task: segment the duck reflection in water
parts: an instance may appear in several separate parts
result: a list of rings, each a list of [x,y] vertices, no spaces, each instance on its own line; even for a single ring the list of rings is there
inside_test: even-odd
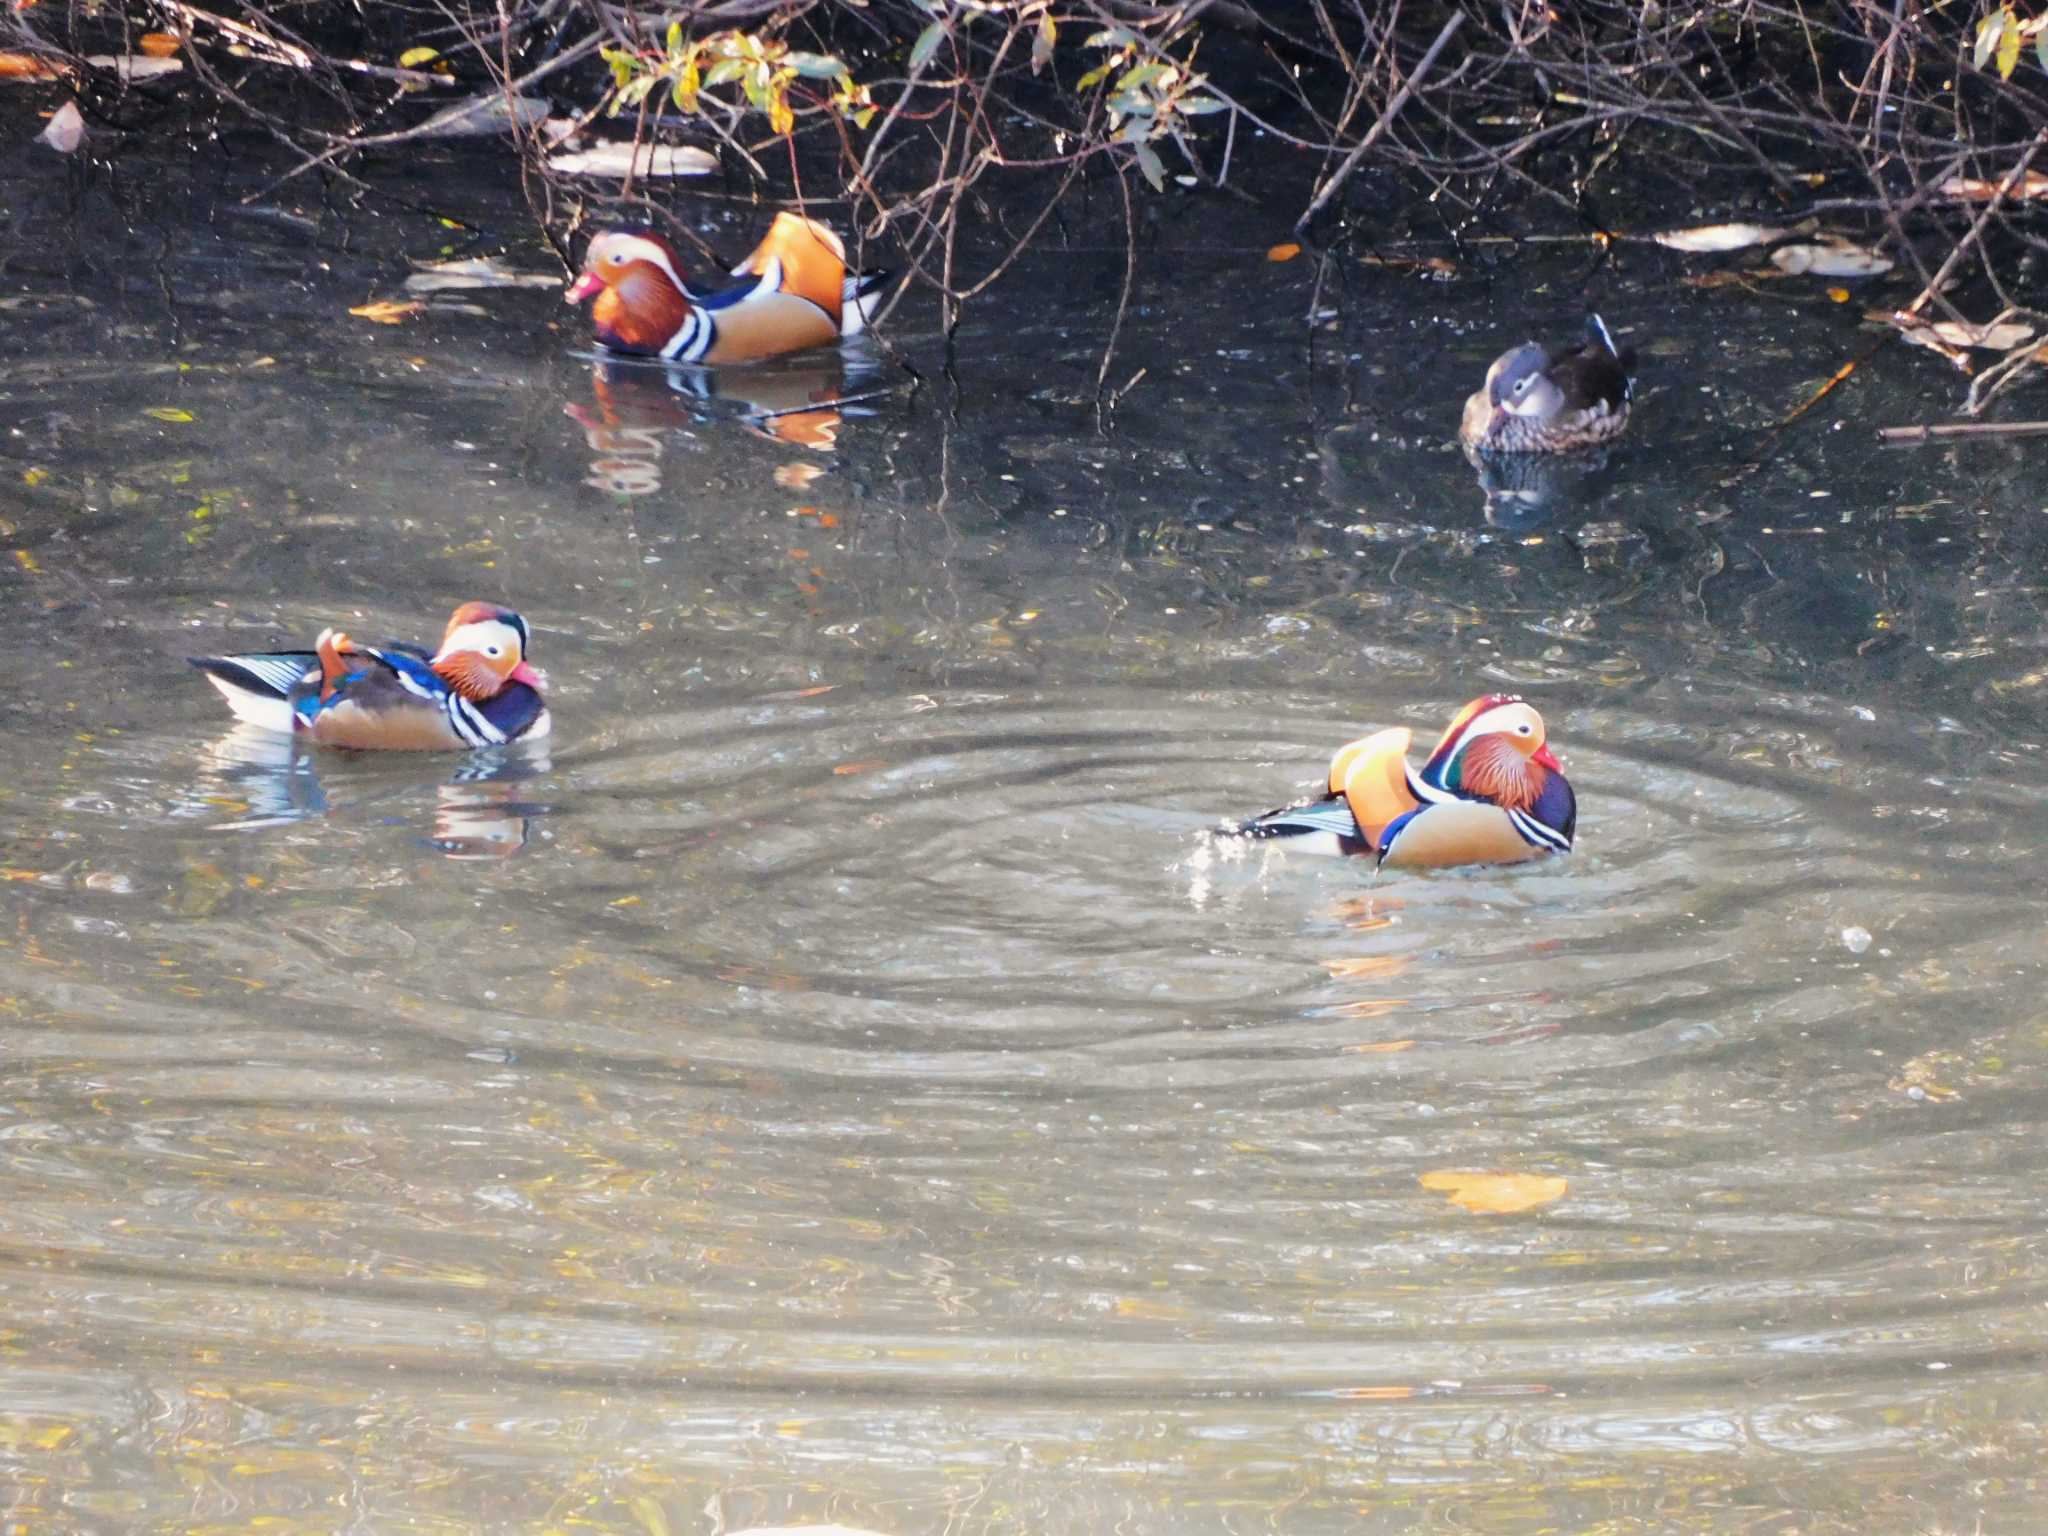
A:
[[[1487,452],[1466,446],[1465,457],[1474,470],[1484,501],[1484,514],[1488,525],[1510,532],[1533,532],[1567,511],[1588,509],[1603,499],[1609,489],[1608,450],[1599,448],[1574,453],[1538,455]]]
[[[235,810],[235,819],[220,824],[220,830],[251,830],[319,818],[337,810],[321,777],[323,765],[336,781],[366,790],[348,809],[362,811],[385,799],[404,799],[408,810],[389,819],[403,825],[417,818],[410,805],[420,786],[415,774],[394,775],[389,760],[378,761],[374,779],[353,779],[338,771],[351,758],[330,753],[319,758],[295,738],[249,725],[238,725],[206,747],[199,767],[196,797],[209,808]],[[430,831],[421,840],[450,859],[498,859],[516,854],[527,844],[534,823],[552,808],[521,797],[522,782],[549,773],[552,763],[544,744],[479,749],[466,754],[435,788]]]
[[[594,455],[585,484],[623,496],[646,495],[660,489],[664,433],[729,420],[770,441],[818,452],[833,451],[844,418],[874,414],[873,409],[858,402],[874,398],[881,365],[872,347],[856,339],[833,351],[767,363],[716,368],[645,360],[603,360],[591,367],[591,399],[565,402],[564,411],[584,429],[586,442]]]

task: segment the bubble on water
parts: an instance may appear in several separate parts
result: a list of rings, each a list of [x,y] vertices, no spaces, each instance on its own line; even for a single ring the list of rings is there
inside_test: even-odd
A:
[[[1840,931],[1840,942],[1853,954],[1861,954],[1871,946],[1873,935],[1866,929],[1859,926],[1847,926]]]

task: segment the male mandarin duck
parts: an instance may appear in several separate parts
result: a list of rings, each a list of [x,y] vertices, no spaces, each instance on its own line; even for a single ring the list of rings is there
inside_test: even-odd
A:
[[[322,631],[314,650],[190,658],[222,694],[238,719],[275,731],[303,734],[318,744],[353,749],[461,750],[542,739],[551,728],[542,675],[525,662],[530,637],[527,622],[511,609],[471,601],[454,610],[437,652],[392,642],[378,648],[362,647],[332,628]]]
[[[1340,748],[1331,761],[1327,795],[1257,817],[1235,829],[1248,837],[1307,839],[1300,846],[1317,851],[1376,855],[1378,863],[1400,867],[1441,867],[1477,863],[1509,863],[1572,849],[1576,817],[1575,796],[1547,742],[1543,720],[1537,710],[1513,695],[1488,695],[1470,702],[1458,713],[1418,773],[1407,761],[1411,732],[1406,728],[1389,728]]]
[[[1633,392],[1633,351],[1619,349],[1598,314],[1590,317],[1585,341],[1571,347],[1551,349],[1531,340],[1503,354],[1488,369],[1485,385],[1466,400],[1459,439],[1470,450],[1501,453],[1562,453],[1606,442],[1619,435],[1626,425]]]
[[[889,279],[886,272],[847,273],[843,242],[824,224],[782,211],[757,249],[733,271],[740,281],[706,291],[690,287],[675,248],[652,232],[616,231],[598,235],[588,248],[582,272],[564,296],[572,305],[594,295],[593,320],[599,342],[615,351],[690,363],[719,364],[748,362],[833,342],[864,330],[874,293]]]

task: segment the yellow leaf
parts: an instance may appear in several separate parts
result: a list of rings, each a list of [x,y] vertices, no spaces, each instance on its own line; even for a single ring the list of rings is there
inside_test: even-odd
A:
[[[14,557],[19,566],[27,573],[37,575],[42,574],[42,568],[31,552],[25,549],[15,549]]]
[[[398,63],[401,68],[414,69],[439,57],[438,49],[430,46],[416,46],[405,51],[398,57]]]
[[[1298,243],[1286,242],[1272,245],[1266,253],[1266,258],[1269,262],[1280,263],[1292,260],[1301,254],[1302,248]]]
[[[190,423],[196,419],[191,412],[179,408],[167,407],[153,407],[144,409],[143,414],[164,423]]]
[[[403,302],[388,300],[378,300],[348,310],[351,315],[367,319],[379,324],[394,325],[406,318],[422,311],[424,306],[417,302]]]
[[[1838,303],[1847,303],[1851,296],[1847,289],[1839,287],[1831,287],[1826,290],[1827,297],[1832,301]]]
[[[1567,1180],[1555,1176],[1456,1170],[1435,1170],[1419,1176],[1423,1188],[1443,1193],[1454,1204],[1473,1213],[1498,1214],[1524,1211],[1552,1203],[1567,1193]]]
[[[23,471],[22,478],[24,485],[30,487],[36,486],[48,478],[49,470],[39,467],[32,467]]]
[[[2008,6],[2005,26],[2000,35],[1997,47],[1996,60],[1998,71],[2002,78],[2010,79],[2019,57],[2022,43],[2022,28],[2018,18]]]

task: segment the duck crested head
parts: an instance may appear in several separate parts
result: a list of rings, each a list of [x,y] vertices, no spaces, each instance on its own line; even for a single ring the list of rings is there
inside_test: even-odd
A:
[[[1562,763],[1549,748],[1544,720],[1534,707],[1513,695],[1486,695],[1467,704],[1452,721],[1424,769],[1423,778],[1453,791],[1480,796],[1510,809],[1529,809],[1542,795],[1550,774],[1562,774]]]
[[[474,600],[458,607],[451,616],[440,646],[428,664],[450,687],[474,703],[491,699],[516,682],[544,693],[545,677],[524,659],[531,639],[528,625],[521,615],[511,609]]]

